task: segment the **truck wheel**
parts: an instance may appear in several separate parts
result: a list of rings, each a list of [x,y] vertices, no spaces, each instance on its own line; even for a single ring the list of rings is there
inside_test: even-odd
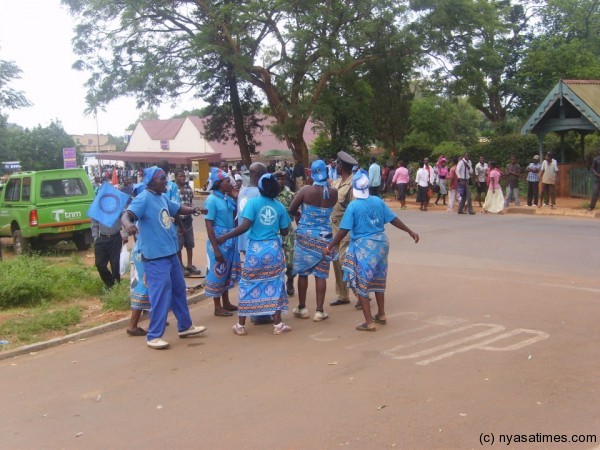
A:
[[[76,246],[77,250],[81,251],[89,249],[93,240],[91,234],[91,230],[87,230],[82,233],[80,233],[75,236],[74,236],[73,240]]]
[[[27,255],[31,253],[31,247],[29,241],[23,237],[20,230],[13,231],[13,241],[14,251],[16,255]]]

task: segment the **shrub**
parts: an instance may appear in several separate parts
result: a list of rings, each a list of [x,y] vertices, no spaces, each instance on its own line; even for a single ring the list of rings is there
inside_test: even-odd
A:
[[[102,292],[102,283],[95,272],[94,268],[84,266],[79,260],[73,260],[63,264],[55,264],[49,265],[47,261],[37,256],[21,256],[13,259],[0,262],[0,309],[23,306],[35,306],[49,301],[66,299],[84,295],[96,295]]]
[[[103,309],[111,311],[119,311],[128,310],[130,307],[130,287],[129,282],[126,280],[116,284],[112,288],[106,291],[102,298]]]

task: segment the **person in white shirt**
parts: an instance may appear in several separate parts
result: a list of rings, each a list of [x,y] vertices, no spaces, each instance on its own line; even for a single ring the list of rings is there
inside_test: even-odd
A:
[[[551,202],[551,209],[555,209],[556,199],[556,186],[558,182],[558,178],[557,175],[559,171],[556,160],[552,159],[552,153],[548,151],[541,166],[540,173],[540,178],[542,182],[542,186],[540,196],[540,202],[538,207],[542,207],[542,202],[547,205]]]
[[[481,196],[483,193],[484,199],[488,189],[487,182],[487,177],[489,173],[489,168],[487,163],[485,163],[485,158],[480,155],[478,164],[475,167],[475,173],[477,186],[477,196],[476,200],[478,201],[480,207],[482,207],[482,201]]]
[[[466,214],[464,209],[466,203],[469,215],[475,214],[472,206],[471,193],[469,182],[471,179],[473,173],[473,169],[469,154],[467,151],[458,163],[456,173],[458,177],[458,188],[461,198],[458,209],[458,214]]]
[[[430,177],[426,167],[424,161],[420,160],[419,163],[419,168],[416,174],[415,181],[417,185],[417,202],[420,203],[420,211],[427,211],[427,207],[429,200],[428,192],[429,188],[430,181]]]
[[[381,170],[380,166],[376,162],[376,158],[371,156],[371,164],[368,171],[369,177],[369,194],[375,196],[379,196],[379,191],[381,183]]]

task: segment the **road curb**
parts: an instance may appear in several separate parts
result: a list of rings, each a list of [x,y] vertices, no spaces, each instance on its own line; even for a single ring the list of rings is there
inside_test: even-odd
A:
[[[0,360],[3,360],[27,354],[35,353],[39,351],[44,350],[68,343],[127,327],[130,318],[124,318],[116,321],[105,324],[89,329],[80,331],[63,336],[51,339],[47,341],[31,344],[5,351],[0,352]],[[203,291],[199,293],[191,295],[188,299],[188,305],[194,304],[208,298]]]
[[[589,211],[584,209],[580,210],[563,208],[559,208],[553,209],[545,207],[546,208],[528,207],[510,207],[505,209],[505,213],[516,214],[536,215],[553,216],[582,217],[583,218],[600,218],[600,211]]]

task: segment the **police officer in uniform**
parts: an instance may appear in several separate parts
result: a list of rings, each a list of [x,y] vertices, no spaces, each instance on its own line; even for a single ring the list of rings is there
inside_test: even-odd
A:
[[[336,169],[338,177],[331,185],[338,190],[338,200],[331,215],[332,228],[332,232],[335,237],[340,228],[340,224],[346,208],[353,199],[352,190],[352,180],[353,168],[359,164],[351,155],[341,150],[337,155]],[[333,261],[333,265],[336,282],[336,291],[337,297],[335,301],[330,302],[331,307],[350,303],[348,288],[343,281],[342,265],[346,251],[349,245],[349,236],[347,235],[340,243],[338,248],[339,256],[338,260]]]

